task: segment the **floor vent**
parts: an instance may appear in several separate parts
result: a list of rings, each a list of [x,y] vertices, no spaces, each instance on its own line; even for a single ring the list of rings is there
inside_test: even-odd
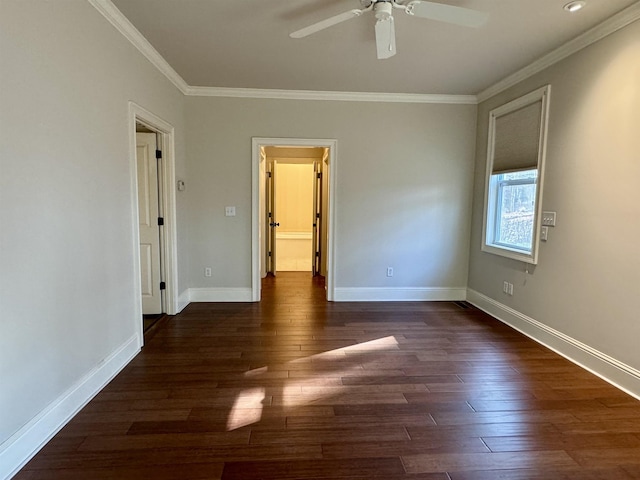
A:
[[[471,308],[471,305],[465,301],[455,301],[454,304],[463,309],[467,309]]]

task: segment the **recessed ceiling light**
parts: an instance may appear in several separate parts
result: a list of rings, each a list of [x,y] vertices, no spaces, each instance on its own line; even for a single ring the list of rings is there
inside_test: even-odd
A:
[[[568,3],[563,7],[565,11],[572,12],[570,13],[576,12],[581,9],[586,5],[586,2],[582,1],[571,1],[573,2]]]

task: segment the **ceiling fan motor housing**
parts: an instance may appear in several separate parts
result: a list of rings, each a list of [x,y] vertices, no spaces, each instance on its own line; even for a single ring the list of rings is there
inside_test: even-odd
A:
[[[375,16],[378,20],[386,20],[392,16],[392,3],[388,1],[379,1],[374,4]]]

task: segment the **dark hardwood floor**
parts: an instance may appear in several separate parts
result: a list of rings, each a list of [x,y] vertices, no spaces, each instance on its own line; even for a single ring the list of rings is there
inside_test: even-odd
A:
[[[325,303],[323,283],[307,274],[285,273],[265,280],[261,304],[191,304],[184,312],[165,321],[148,341],[142,352],[15,477],[19,479],[208,479],[239,480],[266,479],[433,480],[640,479],[640,402],[472,307],[449,302],[417,303]]]

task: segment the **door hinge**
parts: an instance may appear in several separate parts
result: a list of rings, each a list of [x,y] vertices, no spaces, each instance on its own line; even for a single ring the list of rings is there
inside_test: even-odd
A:
[[[269,258],[270,257],[272,256],[272,252],[270,250],[268,253]]]
[[[272,212],[268,212],[268,218],[272,218]]]
[[[322,179],[322,174],[320,171],[318,174],[317,172],[317,177],[318,179]]]
[[[162,217],[158,217],[158,226],[163,226],[164,224],[164,218]]]
[[[272,176],[272,172],[266,172],[268,178],[271,178]]]
[[[156,155],[156,159],[161,159],[162,157],[162,151],[160,150],[156,150],[155,155]]]
[[[160,282],[160,290],[166,290],[166,282]]]
[[[316,218],[319,219],[320,219],[321,214],[319,213],[320,212],[316,213]]]

